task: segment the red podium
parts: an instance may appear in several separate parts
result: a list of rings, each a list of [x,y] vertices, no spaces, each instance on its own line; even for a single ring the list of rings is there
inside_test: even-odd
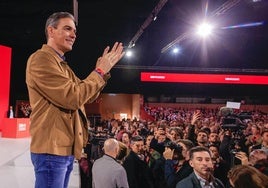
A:
[[[11,138],[21,138],[30,137],[29,129],[30,125],[30,119],[28,118],[4,118],[3,121],[2,133],[2,137]]]

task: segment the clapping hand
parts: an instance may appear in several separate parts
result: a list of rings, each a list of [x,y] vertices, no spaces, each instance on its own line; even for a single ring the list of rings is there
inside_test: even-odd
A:
[[[99,57],[97,62],[96,64],[96,68],[102,70],[104,74],[108,73],[115,64],[124,56],[125,52],[123,52],[123,47],[122,43],[116,42],[115,42],[111,50],[110,51],[110,47],[108,46],[105,48],[103,53],[101,57]]]

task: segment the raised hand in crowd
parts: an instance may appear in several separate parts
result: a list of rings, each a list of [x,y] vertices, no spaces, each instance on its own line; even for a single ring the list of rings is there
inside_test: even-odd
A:
[[[174,149],[173,149],[166,147],[164,153],[163,151],[163,156],[167,161],[168,159],[171,160],[173,159],[174,152]]]
[[[200,111],[198,110],[199,111],[195,111],[192,117],[191,121],[191,125],[195,125],[195,124],[199,119],[200,121],[201,115],[202,115]]]
[[[240,151],[235,153],[235,157],[241,160],[241,164],[244,165],[249,165],[249,162],[247,154],[244,152]]]

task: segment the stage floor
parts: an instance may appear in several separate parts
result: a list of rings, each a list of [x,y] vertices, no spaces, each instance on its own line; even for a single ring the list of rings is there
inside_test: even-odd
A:
[[[34,182],[35,180],[33,168],[30,158],[30,153],[29,149],[30,143],[30,138],[19,138],[15,139],[7,138],[2,138],[0,133],[0,188],[29,188],[34,187]],[[74,169],[71,175],[69,184],[69,188],[80,188],[80,181],[78,165],[76,160],[74,164]]]

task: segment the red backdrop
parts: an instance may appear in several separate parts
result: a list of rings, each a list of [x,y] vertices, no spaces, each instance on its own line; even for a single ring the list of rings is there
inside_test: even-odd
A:
[[[11,63],[11,55],[12,49],[9,47],[4,46],[0,45],[0,87],[1,87],[0,92],[0,131],[2,131],[3,123],[3,119],[7,117],[7,112],[9,108],[9,104],[10,86],[10,81]]]

